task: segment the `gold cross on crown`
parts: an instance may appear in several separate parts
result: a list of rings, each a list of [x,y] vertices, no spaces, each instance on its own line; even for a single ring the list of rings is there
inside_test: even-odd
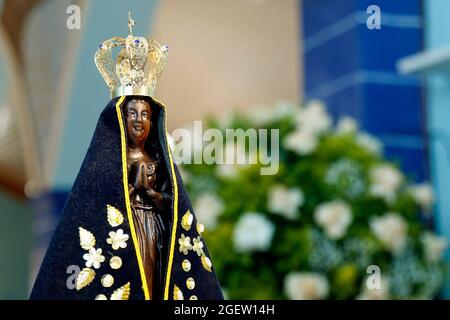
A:
[[[135,22],[131,17],[131,12],[129,12],[128,16],[128,20],[129,34],[132,34],[132,28],[135,24]]]

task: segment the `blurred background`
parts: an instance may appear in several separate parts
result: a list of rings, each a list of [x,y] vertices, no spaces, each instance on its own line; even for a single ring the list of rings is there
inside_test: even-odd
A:
[[[186,167],[185,175],[199,220],[207,220],[205,237],[225,291],[230,298],[449,298],[447,240],[450,236],[450,199],[446,194],[450,188],[450,2],[445,0],[270,0],[186,1],[164,0],[129,1],[109,0],[1,0],[0,8],[0,299],[26,299],[65,201],[82,162],[100,113],[109,100],[108,90],[95,66],[93,57],[99,43],[114,36],[127,36],[127,14],[130,10],[136,23],[134,34],[148,36],[170,46],[169,63],[158,85],[157,97],[168,105],[168,132],[207,117],[230,127],[280,127],[283,144],[281,174],[261,181],[261,190],[255,192],[251,168],[234,178],[230,171]],[[383,277],[383,291],[365,292],[363,286],[368,265],[377,265],[390,276]],[[253,200],[243,206],[228,188],[246,185]],[[239,229],[266,230],[266,236],[256,242],[240,238]],[[334,261],[311,260],[312,252],[331,252],[337,257]],[[223,238],[234,242],[235,252],[225,254],[219,244]],[[237,288],[250,278],[239,278],[238,270],[255,276],[247,288],[239,293]],[[79,9],[80,28],[70,29],[66,22]],[[367,259],[354,266],[351,255],[367,255]],[[312,124],[314,130],[306,135],[302,128]],[[206,197],[202,190],[218,190]],[[324,247],[314,248],[310,244],[321,242]],[[394,278],[399,274],[408,274],[409,278]],[[354,191],[359,182],[362,191]]]

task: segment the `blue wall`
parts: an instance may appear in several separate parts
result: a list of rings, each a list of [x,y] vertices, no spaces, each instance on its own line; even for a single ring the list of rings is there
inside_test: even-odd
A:
[[[383,141],[385,146],[385,155],[392,160],[398,160],[409,175],[416,180],[427,179],[426,151],[423,137],[424,125],[423,121],[421,79],[414,76],[401,76],[396,71],[396,64],[399,58],[412,54],[422,49],[422,9],[420,0],[399,1],[349,0],[303,0],[302,5],[304,38],[305,94],[307,99],[316,98],[324,100],[327,104],[331,113],[337,118],[343,115],[350,115],[357,119],[363,129],[375,135]],[[366,21],[369,16],[366,12],[368,5],[378,5],[382,12],[381,29],[367,29]]]

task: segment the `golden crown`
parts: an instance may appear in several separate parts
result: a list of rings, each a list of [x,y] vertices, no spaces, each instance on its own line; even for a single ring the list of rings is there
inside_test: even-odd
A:
[[[128,22],[129,34],[126,38],[116,37],[112,38],[101,43],[95,55],[95,63],[110,90],[112,98],[119,96],[130,95],[140,95],[154,97],[156,84],[167,62],[168,50],[168,46],[161,46],[157,41],[131,35],[135,24],[129,12]],[[112,49],[116,47],[123,47],[119,52],[114,64]]]

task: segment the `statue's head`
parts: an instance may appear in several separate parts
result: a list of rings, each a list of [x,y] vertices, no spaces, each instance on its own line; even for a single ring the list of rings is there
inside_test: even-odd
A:
[[[151,109],[150,105],[147,101],[140,99],[132,99],[126,104],[125,111],[125,116],[127,129],[128,143],[132,146],[142,146],[147,139],[151,128]]]

